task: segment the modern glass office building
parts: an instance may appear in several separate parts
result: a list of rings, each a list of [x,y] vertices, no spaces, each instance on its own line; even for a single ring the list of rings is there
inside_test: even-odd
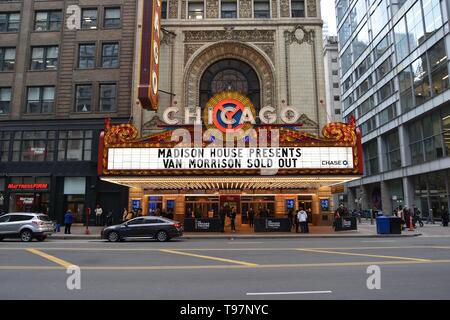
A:
[[[341,197],[350,208],[379,209],[389,214],[398,205],[417,206],[426,218],[432,210],[434,217],[439,217],[443,207],[448,208],[450,200],[450,98],[449,81],[450,25],[449,21],[450,5],[449,0],[336,0],[336,8],[339,42],[340,72],[344,120],[354,116],[362,132],[364,160],[364,178],[347,183],[347,195]]]

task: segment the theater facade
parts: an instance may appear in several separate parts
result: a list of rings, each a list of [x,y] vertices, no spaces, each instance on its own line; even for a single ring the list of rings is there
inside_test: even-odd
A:
[[[187,213],[203,219],[215,217],[225,205],[236,209],[238,228],[248,224],[248,208],[271,217],[284,217],[290,209],[306,208],[310,213],[311,222],[316,225],[330,225],[334,208],[333,191],[346,182],[360,177],[363,171],[360,133],[353,123],[327,123],[322,47],[322,24],[319,0],[296,0],[178,1],[160,1],[160,11],[151,6],[152,1],[139,1],[133,84],[133,112],[129,123],[107,126],[100,139],[98,173],[102,180],[129,187],[129,208],[142,208],[144,214],[174,213],[175,219],[182,221]],[[156,27],[154,18],[161,14],[162,29],[157,33],[148,26]]]

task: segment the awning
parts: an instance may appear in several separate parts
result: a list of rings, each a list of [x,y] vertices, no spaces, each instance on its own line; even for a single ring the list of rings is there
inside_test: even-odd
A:
[[[275,190],[296,189],[328,187],[344,183],[361,177],[357,176],[291,176],[287,177],[279,176],[184,176],[168,176],[160,177],[138,176],[103,176],[101,180],[133,188],[141,189],[162,190],[224,190],[229,189],[236,190]]]

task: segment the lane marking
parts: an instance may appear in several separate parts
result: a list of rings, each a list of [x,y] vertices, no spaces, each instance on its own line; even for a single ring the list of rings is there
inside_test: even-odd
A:
[[[444,246],[434,245],[426,246],[420,245],[422,246],[384,246],[350,247],[322,247],[300,248],[296,247],[292,248],[242,248],[243,247],[237,248],[167,248],[163,250],[189,251],[295,251],[300,249],[317,250],[356,250],[401,249],[450,249],[450,246]],[[117,252],[127,251],[131,252],[136,251],[142,251],[157,252],[163,249],[153,248],[137,248],[133,247],[127,248],[99,248],[67,247],[68,248],[60,247],[35,247],[36,250],[57,251],[107,251],[105,252],[114,251],[119,251]],[[24,247],[1,247],[0,250],[13,251],[22,251]]]
[[[390,243],[395,242],[397,241],[391,240],[368,240],[366,241],[360,241],[363,243]]]
[[[243,261],[234,260],[222,258],[196,254],[184,252],[180,252],[175,250],[161,249],[160,252],[170,253],[175,254],[193,257],[205,259],[231,263],[236,264],[248,266],[257,266],[257,264],[245,262]]]
[[[306,252],[324,253],[331,254],[343,255],[354,256],[373,257],[376,258],[385,258],[397,260],[420,261],[432,261],[429,259],[414,258],[404,257],[392,256],[380,255],[366,254],[356,253],[342,252],[325,250],[309,249],[298,249],[299,251]]]
[[[27,251],[34,254],[51,261],[67,269],[68,268],[75,265],[66,261],[56,257],[48,254],[37,249],[33,249],[30,248],[25,250]]]
[[[329,294],[333,292],[331,291],[300,291],[296,292],[268,292],[262,293],[264,292],[258,293],[248,293],[245,295],[250,296],[271,295],[296,295],[315,294]]]
[[[116,271],[127,271],[134,270],[138,271],[153,270],[185,270],[208,269],[276,269],[283,268],[287,269],[292,268],[303,268],[336,267],[355,267],[373,265],[405,265],[450,264],[450,260],[431,260],[429,261],[380,261],[358,262],[325,263],[297,264],[279,264],[257,265],[254,266],[250,265],[219,265],[211,266],[213,265],[200,266],[196,265],[186,266],[111,266],[80,266],[80,268],[84,270],[101,271],[107,270]],[[61,267],[24,266],[0,266],[0,270],[61,270]]]
[[[227,244],[261,244],[264,242],[250,242],[244,241],[246,242],[227,242]]]

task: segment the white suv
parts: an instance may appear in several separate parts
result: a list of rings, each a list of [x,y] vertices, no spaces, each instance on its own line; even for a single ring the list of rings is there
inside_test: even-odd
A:
[[[22,241],[27,242],[32,241],[33,237],[39,241],[43,241],[55,231],[55,224],[47,215],[36,213],[10,213],[5,215],[0,216],[0,241],[6,238],[20,238]]]

